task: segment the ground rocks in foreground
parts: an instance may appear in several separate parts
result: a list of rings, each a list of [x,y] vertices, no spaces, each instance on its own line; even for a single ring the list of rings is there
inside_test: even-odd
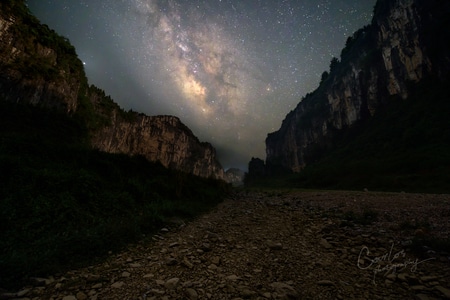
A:
[[[427,246],[425,240],[438,241],[449,237],[450,195],[433,195],[357,192],[243,192],[226,200],[214,211],[186,224],[182,222],[164,228],[149,241],[143,242],[109,258],[104,263],[44,279],[35,279],[33,284],[16,293],[5,293],[2,298],[44,299],[213,299],[450,299],[450,254],[440,249]]]

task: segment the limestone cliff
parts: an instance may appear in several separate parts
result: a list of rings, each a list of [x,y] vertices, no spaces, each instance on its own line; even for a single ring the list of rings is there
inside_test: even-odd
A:
[[[216,157],[216,151],[209,143],[201,142],[198,139],[177,117],[171,116],[147,116],[143,114],[132,113],[134,116],[132,121],[121,118],[115,109],[112,114],[110,125],[105,126],[95,132],[92,137],[92,146],[100,150],[111,153],[123,153],[131,155],[141,155],[152,161],[158,161],[166,167],[175,169],[194,174],[203,177],[212,177],[220,179],[224,178],[223,170]]]
[[[393,97],[406,99],[409,93],[408,86],[431,76],[440,80],[448,79],[450,67],[450,54],[448,26],[450,15],[450,5],[449,1],[425,0],[380,0],[376,5],[372,23],[359,31],[349,38],[337,64],[331,67],[330,72],[323,75],[319,88],[304,98],[286,117],[278,131],[269,134],[266,140],[267,165],[277,166],[297,173],[307,164],[317,158],[331,146],[331,140],[336,133],[349,127],[359,120],[369,118]]]
[[[101,90],[93,86],[89,87],[82,64],[78,58],[75,49],[66,38],[60,36],[30,14],[23,1],[8,0],[0,2],[0,100],[37,106],[47,109],[51,109],[83,119],[89,131],[92,146],[102,151],[132,155],[141,155],[152,161],[158,161],[167,167],[204,177],[224,178],[223,170],[217,158],[215,150],[210,144],[200,142],[188,127],[181,123],[178,118],[170,116],[148,116],[131,112],[126,113],[110,98]]]

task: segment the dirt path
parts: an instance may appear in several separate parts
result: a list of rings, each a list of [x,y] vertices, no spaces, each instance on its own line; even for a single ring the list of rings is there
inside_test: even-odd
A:
[[[31,299],[264,299],[450,299],[450,254],[423,248],[423,256],[418,257],[410,249],[414,237],[448,237],[450,226],[450,195],[393,194],[362,192],[275,192],[271,193],[242,193],[226,200],[214,211],[188,224],[178,220],[153,237],[153,241],[140,244],[110,258],[107,262],[40,281],[42,286],[24,288],[19,297]]]

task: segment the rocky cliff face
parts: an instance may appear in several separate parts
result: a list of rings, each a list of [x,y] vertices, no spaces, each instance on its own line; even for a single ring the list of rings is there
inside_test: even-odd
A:
[[[130,155],[141,155],[152,161],[158,161],[166,167],[175,169],[194,174],[203,177],[212,177],[220,179],[224,179],[223,169],[217,160],[215,149],[208,143],[201,143],[194,135],[177,117],[171,116],[148,116],[136,113],[132,121],[122,119],[115,111],[113,111],[110,125],[102,127],[93,134],[92,141],[92,146],[100,150],[111,153],[124,153]]]
[[[37,23],[31,17],[24,20],[22,16],[11,15],[2,7],[0,19],[0,96],[3,100],[18,103],[26,103],[55,109],[68,113],[74,112],[77,107],[77,98],[81,83],[85,78],[74,50],[68,43],[64,44],[68,48],[58,51],[51,47],[50,42],[44,42],[40,34],[52,33],[48,28]],[[65,63],[68,56],[73,56],[73,67]],[[41,29],[41,33],[37,28]]]
[[[217,159],[215,150],[210,144],[200,142],[189,129],[178,118],[169,116],[159,116],[153,117],[131,112],[126,113],[99,89],[88,85],[81,61],[77,57],[75,50],[68,40],[60,36],[29,14],[24,4],[19,1],[0,2],[0,101],[30,104],[48,109],[54,109],[63,113],[83,115],[90,130],[91,142],[93,147],[106,152],[133,155],[141,155],[152,161],[158,161],[167,167],[204,177],[224,178],[223,170]]]
[[[377,3],[372,24],[360,30],[348,39],[346,47],[342,52],[340,62],[330,70],[329,76],[322,81],[318,89],[304,98],[293,111],[288,114],[277,132],[269,134],[266,140],[266,164],[279,166],[292,171],[297,172],[328,148],[335,133],[350,127],[357,121],[371,117],[376,111],[393,97],[405,99],[409,96],[408,85],[416,83],[431,75],[438,80],[449,78],[450,62],[450,48],[448,44],[448,23],[450,7],[449,2],[417,0],[400,0],[390,1],[382,0]]]

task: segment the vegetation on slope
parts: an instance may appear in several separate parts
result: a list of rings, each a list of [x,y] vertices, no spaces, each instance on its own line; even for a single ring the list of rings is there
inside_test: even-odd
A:
[[[371,118],[354,124],[335,137],[332,144],[327,150],[322,152],[323,156],[314,163],[308,165],[299,174],[286,174],[275,179],[270,177],[262,178],[252,184],[267,186],[330,189],[342,189],[361,190],[365,188],[373,190],[441,193],[450,193],[450,169],[450,93],[447,82],[430,79],[411,87],[411,96],[407,99],[393,98]]]
[[[23,54],[4,68],[18,70],[28,79],[42,78],[52,81],[65,80],[61,76],[73,78],[80,83],[77,112],[71,115],[28,105],[10,103],[0,100],[0,288],[20,287],[29,276],[43,276],[85,263],[138,240],[163,225],[167,219],[172,217],[191,218],[215,206],[226,193],[228,186],[222,181],[201,178],[164,168],[161,164],[149,162],[145,158],[103,153],[92,149],[89,145],[89,133],[109,124],[113,110],[123,119],[132,121],[136,113],[123,111],[105,92],[94,86],[89,86],[82,65],[69,41],[44,25],[31,15],[23,0],[5,0],[0,3],[0,14],[17,20],[11,29],[14,33],[15,43],[23,48]],[[35,51],[41,46],[55,50],[56,64],[41,58]]]
[[[84,263],[109,251],[119,249],[128,243],[136,241],[161,226],[167,218],[174,216],[190,218],[216,205],[221,199],[227,187],[223,182],[195,177],[167,169],[156,163],[152,163],[141,157],[132,157],[102,153],[90,149],[86,144],[86,129],[74,118],[32,107],[0,102],[0,216],[0,287],[11,287],[30,276],[41,276],[62,270],[74,264]]]
[[[83,76],[84,81],[87,81],[84,72],[83,63],[79,60],[75,49],[68,39],[58,34],[46,25],[41,23],[36,17],[32,15],[23,0],[4,0],[0,5],[1,11],[0,13],[6,17],[11,16],[16,20],[10,29],[14,35],[14,44],[21,45],[20,49],[24,52],[23,55],[17,57],[13,63],[13,68],[17,69],[28,78],[33,78],[42,76],[48,80],[56,79],[60,76],[72,76],[75,74]],[[55,65],[48,59],[42,59],[42,57],[37,57],[36,48],[38,44],[55,51],[57,61]],[[63,70],[66,72],[59,72]]]

